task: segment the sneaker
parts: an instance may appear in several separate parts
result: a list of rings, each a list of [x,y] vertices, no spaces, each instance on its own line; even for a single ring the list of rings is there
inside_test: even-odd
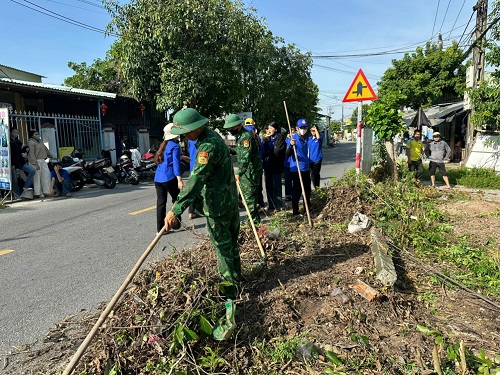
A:
[[[45,195],[43,193],[39,195],[39,198],[45,198]]]
[[[56,192],[56,193],[53,194],[54,197],[60,197],[61,195],[60,194]]]
[[[66,197],[71,197],[72,195],[71,191],[70,193],[69,191],[66,195]]]
[[[453,190],[453,187],[450,186],[446,188],[449,190]]]

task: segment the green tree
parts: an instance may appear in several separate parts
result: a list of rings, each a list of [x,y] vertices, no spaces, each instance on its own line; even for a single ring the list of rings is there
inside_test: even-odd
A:
[[[462,97],[465,89],[465,67],[462,63],[464,58],[463,52],[455,41],[452,45],[443,50],[435,44],[427,43],[425,47],[418,47],[414,53],[405,55],[401,60],[392,60],[392,66],[386,70],[382,78],[378,83],[379,89],[378,93],[379,97],[395,92],[401,92],[404,98],[398,105],[410,107],[416,110],[421,106],[436,104],[445,101]]]
[[[351,123],[350,128],[356,128],[358,123],[358,107],[356,107],[353,111],[351,117]],[[362,104],[362,119],[364,120],[366,117],[368,109],[370,105],[368,104]]]
[[[74,62],[68,62],[68,67],[72,69],[75,73],[74,75],[65,79],[63,84],[77,88],[123,94],[127,93],[127,87],[123,80],[119,71],[119,67],[120,43],[114,42],[103,60],[98,58],[89,66],[84,62],[79,64]]]
[[[398,178],[395,149],[394,144],[394,137],[402,132],[405,127],[406,127],[402,119],[402,114],[399,110],[399,104],[404,98],[402,95],[394,93],[390,93],[370,105],[368,109],[365,123],[368,127],[372,128],[376,136],[385,146],[387,153],[387,161],[390,173],[395,182]]]
[[[341,127],[342,127],[341,121],[338,120],[334,120],[330,122],[330,129],[332,133],[337,133],[341,131]]]
[[[177,110],[185,105],[195,107],[202,113],[214,119],[219,118],[226,113],[251,110],[258,121],[262,123],[269,119],[284,118],[283,100],[290,101],[289,106],[303,117],[314,111],[317,100],[317,88],[310,78],[311,57],[300,53],[292,46],[283,46],[280,40],[274,36],[257,16],[254,9],[245,7],[241,1],[221,0],[167,0],[160,2],[153,0],[134,0],[122,6],[115,0],[111,0],[105,5],[112,15],[112,21],[109,28],[119,34],[122,47],[120,70],[129,87],[130,94],[139,100],[148,100],[160,110],[172,109]]]

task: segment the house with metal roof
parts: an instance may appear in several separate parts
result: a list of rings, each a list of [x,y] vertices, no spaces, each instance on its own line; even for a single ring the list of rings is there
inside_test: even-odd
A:
[[[80,89],[67,86],[42,83],[43,76],[0,64],[0,107],[7,107],[9,111],[10,123],[18,128],[22,140],[27,140],[28,129],[37,129],[41,131],[43,127],[53,127],[56,131],[57,150],[64,148],[76,148],[85,152],[86,157],[93,158],[98,156],[102,148],[116,148],[116,154],[120,156],[122,143],[129,147],[140,147],[143,153],[149,148],[149,136],[151,131],[161,137],[165,121],[164,116],[146,103],[141,103],[133,98],[112,93]],[[104,128],[108,132],[114,132],[115,141],[111,143],[117,147],[112,147],[103,142]]]

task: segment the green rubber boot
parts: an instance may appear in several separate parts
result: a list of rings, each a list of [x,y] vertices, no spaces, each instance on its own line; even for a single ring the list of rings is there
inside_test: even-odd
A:
[[[228,299],[225,304],[226,310],[225,316],[219,319],[215,329],[214,328],[213,335],[214,339],[220,341],[229,339],[235,330],[236,329],[236,325],[234,317],[235,317],[235,307],[234,302],[230,299]]]

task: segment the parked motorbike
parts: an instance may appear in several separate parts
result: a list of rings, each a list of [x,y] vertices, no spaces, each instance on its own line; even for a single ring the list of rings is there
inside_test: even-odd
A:
[[[113,189],[116,185],[118,179],[114,169],[111,162],[111,156],[109,151],[102,150],[101,154],[101,158],[95,160],[90,162],[86,162],[84,166],[83,175],[85,179],[85,183],[98,184],[96,185],[103,186],[108,189]]]
[[[135,169],[139,175],[140,180],[144,180],[148,178],[154,179],[157,167],[154,157],[155,157],[156,150],[150,148],[141,158],[139,166]]]
[[[129,183],[133,185],[138,185],[140,178],[140,174],[135,170],[132,159],[130,155],[130,151],[124,150],[120,158],[115,166],[115,172],[117,176],[119,182],[125,182]]]
[[[61,159],[61,163],[64,169],[69,173],[73,187],[72,192],[81,190],[85,184],[86,179],[84,169],[84,161],[81,159],[76,157],[74,158],[70,156],[65,156]]]

